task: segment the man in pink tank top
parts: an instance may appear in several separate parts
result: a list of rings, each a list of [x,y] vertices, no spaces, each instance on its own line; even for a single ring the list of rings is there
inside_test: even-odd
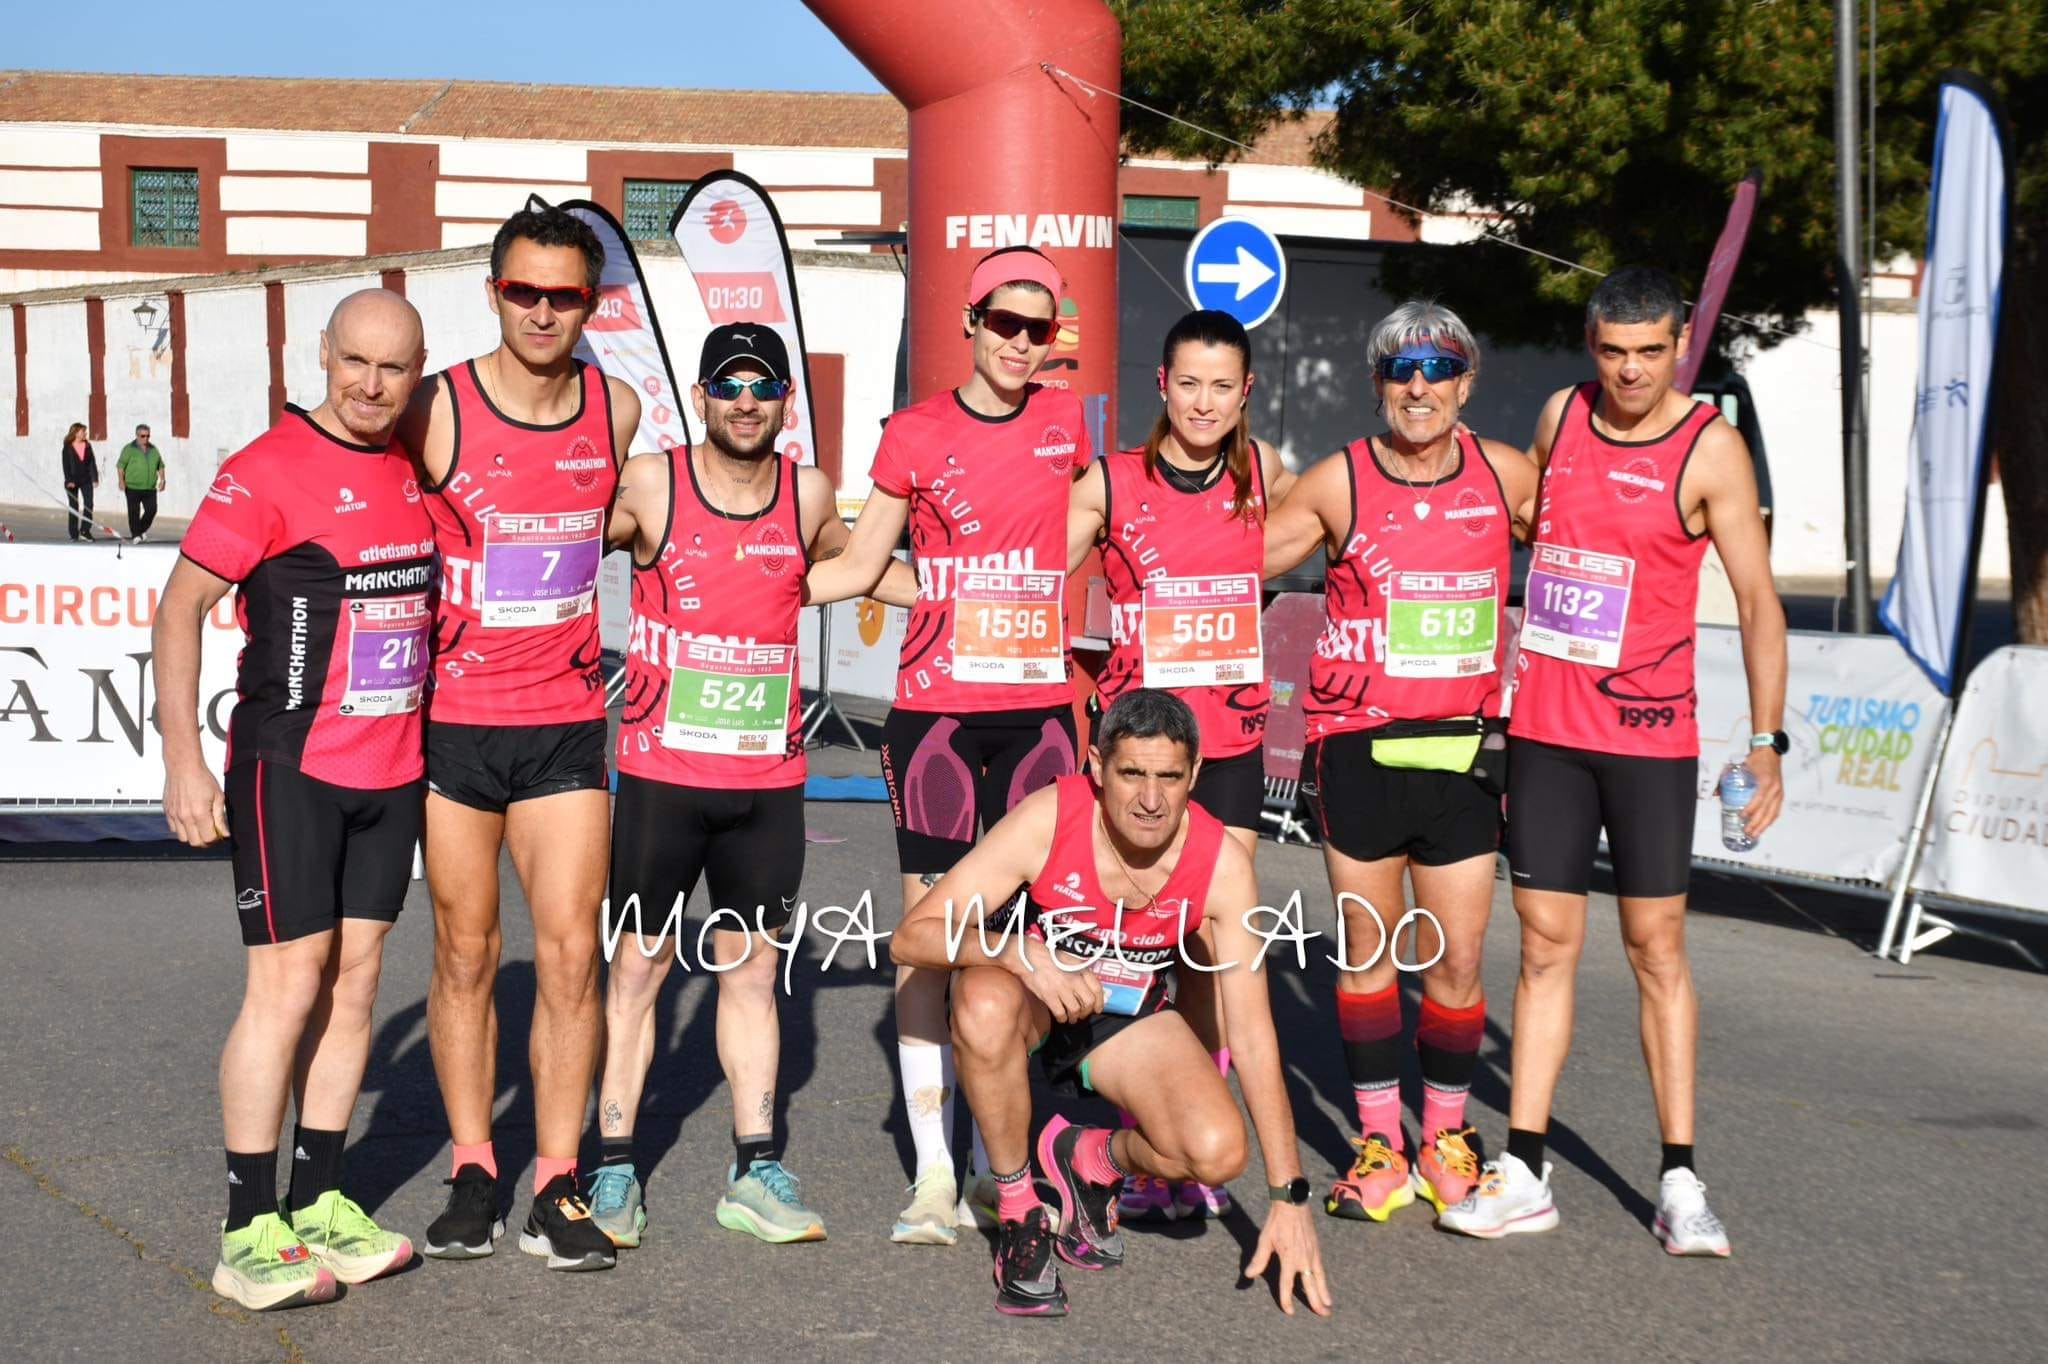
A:
[[[1780,811],[1787,636],[1747,446],[1713,407],[1673,390],[1675,367],[1691,341],[1678,282],[1661,270],[1631,266],[1606,277],[1587,303],[1587,340],[1599,380],[1554,394],[1539,420],[1532,453],[1542,472],[1512,709],[1506,842],[1523,942],[1514,1013],[1510,1128],[1506,1151],[1465,1199],[1442,1213],[1440,1225],[1484,1238],[1557,1226],[1542,1149],[1554,1091],[1568,1050],[1594,851],[1605,827],[1625,944],[1641,992],[1641,1031],[1664,1145],[1656,1235],[1671,1255],[1728,1255],[1727,1232],[1707,1206],[1694,1155],[1694,1090],[1699,1013],[1683,933],[1698,783],[1731,754],[1700,754],[1693,683],[1699,562],[1711,536],[1738,602],[1753,731],[1745,758],[1758,783],[1745,820],[1751,836],[1763,833]]]

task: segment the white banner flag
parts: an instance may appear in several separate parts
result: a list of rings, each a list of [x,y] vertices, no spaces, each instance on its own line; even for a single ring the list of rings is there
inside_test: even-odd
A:
[[[2000,121],[1990,98],[1974,78],[1951,71],[1941,85],[1930,201],[1927,257],[1918,306],[1920,353],[1903,534],[1894,579],[1880,606],[1880,619],[1945,694],[1953,694],[1964,614],[1972,603],[1987,458],[1986,437],[2007,230],[2007,185]]]
[[[1757,868],[1882,883],[1896,874],[1939,733],[1945,699],[1890,637],[1792,632],[1788,639],[1789,676],[1784,724],[1792,745],[1783,762],[1784,806],[1780,819],[1747,854],[1728,850],[1721,842],[1718,778],[1725,763],[1746,756],[1753,725],[1738,629],[1702,625],[1698,633],[1697,682],[1700,747],[1694,856]]]
[[[677,209],[670,229],[702,299],[711,327],[737,322],[769,324],[779,334],[793,360],[793,421],[776,439],[777,452],[805,464],[817,463],[807,357],[790,255],[782,225],[766,192],[752,179],[737,171],[717,170],[694,182]],[[693,366],[703,340],[698,336],[688,351]]]
[[[1973,670],[1962,695],[1936,787],[1929,827],[1930,843],[1919,862],[1913,882],[1914,889],[2048,913],[2048,710],[2040,702],[2048,690],[2048,648],[2011,646],[1995,651]]]
[[[94,547],[0,543],[0,804],[49,801],[154,803],[161,799],[164,782],[150,631],[159,596],[179,553],[173,546],[126,547],[120,554]],[[242,643],[231,592],[214,607],[202,631],[199,713],[202,754],[217,777],[223,769],[228,721],[236,702],[235,670]]]
[[[678,390],[658,320],[634,250],[623,229],[605,208],[588,201],[574,200],[558,206],[586,222],[597,235],[605,255],[599,299],[585,327],[576,352],[579,358],[599,366],[607,375],[628,382],[640,396],[641,416],[629,453],[645,453],[690,446],[691,438],[686,412],[688,392]]]

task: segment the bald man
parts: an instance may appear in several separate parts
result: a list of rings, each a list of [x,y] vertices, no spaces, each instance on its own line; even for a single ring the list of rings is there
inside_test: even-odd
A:
[[[404,1266],[413,1254],[407,1237],[379,1228],[341,1189],[341,1152],[367,1058],[383,941],[403,905],[425,793],[419,703],[426,676],[434,540],[408,455],[391,437],[425,363],[420,317],[400,295],[369,289],[342,300],[318,340],[326,397],[311,412],[288,405],[278,424],[222,464],[185,536],[152,632],[166,775],[164,809],[172,833],[193,847],[228,839],[246,964],[245,996],[219,1063],[229,1198],[214,1289],[253,1311],[328,1300],[342,1283],[360,1283]],[[229,730],[224,792],[200,749],[198,684],[203,619],[232,586],[245,639]],[[287,1096],[296,1110],[288,1201],[277,1199],[275,1164]]]

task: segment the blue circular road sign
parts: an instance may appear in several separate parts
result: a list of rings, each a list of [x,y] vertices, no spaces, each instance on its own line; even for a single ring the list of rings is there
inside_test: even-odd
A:
[[[1234,316],[1249,330],[1271,317],[1285,292],[1287,263],[1278,238],[1257,223],[1242,217],[1220,217],[1200,230],[1189,245],[1184,264],[1185,289],[1197,308],[1221,310]]]

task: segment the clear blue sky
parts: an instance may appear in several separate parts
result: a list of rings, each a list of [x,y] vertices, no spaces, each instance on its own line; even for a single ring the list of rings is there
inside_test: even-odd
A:
[[[798,0],[622,0],[606,6],[574,0],[430,0],[405,6],[309,5],[273,0],[202,0],[198,3],[58,3],[9,6],[0,68],[180,74],[479,79],[531,82],[708,88],[879,91],[881,87]],[[592,21],[599,14],[625,22],[623,32],[607,31]]]

